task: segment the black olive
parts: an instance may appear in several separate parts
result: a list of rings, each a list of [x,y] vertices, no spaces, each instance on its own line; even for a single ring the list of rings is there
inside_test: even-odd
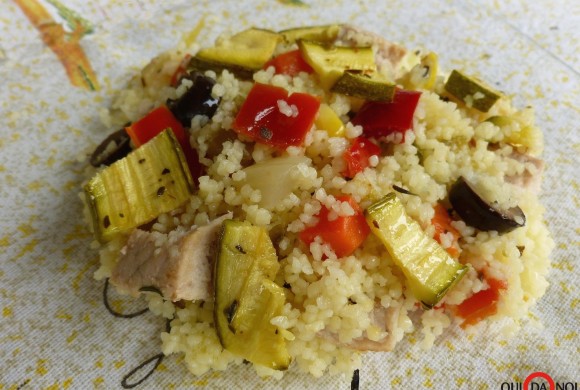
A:
[[[191,120],[197,115],[203,115],[211,118],[217,110],[220,100],[212,97],[211,93],[215,82],[212,78],[207,77],[200,73],[194,72],[184,78],[191,80],[193,84],[182,96],[175,100],[167,99],[167,106],[174,115],[181,123],[185,127],[189,128],[191,125]]]
[[[102,165],[110,165],[116,161],[125,157],[131,150],[130,139],[124,128],[123,128],[111,134],[95,149],[90,158],[90,164],[95,167],[98,167]],[[109,148],[113,142],[115,146],[110,151]]]
[[[494,230],[501,234],[508,232],[525,225],[526,219],[524,214],[520,207],[517,206],[506,210],[498,208],[495,204],[487,202],[476,192],[471,184],[465,178],[460,177],[451,188],[449,194],[449,200],[455,211],[463,220],[466,224],[482,231],[489,231]]]

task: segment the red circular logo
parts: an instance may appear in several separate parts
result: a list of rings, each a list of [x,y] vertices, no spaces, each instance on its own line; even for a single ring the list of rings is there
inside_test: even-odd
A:
[[[534,372],[527,376],[523,384],[523,390],[529,390],[529,385],[531,381],[535,378],[541,378],[545,379],[548,383],[550,387],[549,386],[549,390],[555,390],[556,386],[554,381],[551,377],[551,376],[546,373],[538,371],[539,372]]]

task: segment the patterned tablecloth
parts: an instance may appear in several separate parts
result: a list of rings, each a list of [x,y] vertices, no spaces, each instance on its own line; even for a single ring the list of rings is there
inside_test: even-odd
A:
[[[121,378],[142,361],[158,353],[164,321],[149,314],[133,319],[115,319],[104,309],[101,296],[103,284],[93,279],[98,255],[89,247],[91,238],[82,222],[79,196],[84,164],[78,160],[105,135],[98,113],[136,70],[145,65],[154,55],[173,46],[197,25],[199,43],[208,46],[221,31],[233,32],[252,25],[278,29],[307,24],[352,22],[412,48],[423,47],[439,53],[443,68],[463,67],[497,82],[498,87],[514,95],[516,105],[537,107],[537,122],[545,130],[547,170],[545,174],[542,199],[547,208],[546,219],[555,240],[549,288],[516,337],[501,342],[493,331],[468,339],[460,329],[452,328],[426,353],[412,340],[401,343],[393,353],[366,355],[361,373],[361,388],[424,388],[513,389],[533,372],[544,372],[560,384],[580,382],[580,310],[578,258],[580,254],[579,194],[580,138],[580,2],[572,0],[545,1],[421,0],[392,1],[296,0],[216,1],[92,0],[1,0],[0,11],[0,389],[76,388],[120,388]],[[210,373],[198,378],[188,374],[176,355],[166,359],[142,388],[206,387],[211,388],[349,388],[351,379],[339,376],[316,379],[289,371],[281,382],[259,380],[252,369],[242,365],[224,373]]]

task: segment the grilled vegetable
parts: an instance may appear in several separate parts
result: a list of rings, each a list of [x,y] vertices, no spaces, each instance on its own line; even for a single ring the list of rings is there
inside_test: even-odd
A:
[[[348,178],[354,178],[354,176],[360,172],[365,171],[363,170],[371,165],[369,160],[371,156],[381,156],[381,150],[379,146],[362,136],[360,136],[354,139],[350,147],[342,154],[346,164],[346,170],[342,174]]]
[[[285,340],[280,330],[269,322],[274,317],[280,315],[285,301],[284,289],[273,282],[279,267],[277,256],[267,232],[264,228],[253,226],[245,222],[228,220],[223,223],[219,238],[217,257],[215,262],[214,285],[215,296],[214,317],[218,336],[223,347],[233,353],[255,364],[266,366],[273,369],[284,370],[289,366],[291,359],[286,347]]]
[[[366,239],[370,232],[360,207],[353,198],[347,195],[336,196],[336,199],[342,202],[348,202],[354,211],[354,214],[349,216],[341,216],[334,218],[330,218],[330,210],[324,206],[316,216],[318,221],[315,225],[305,228],[300,234],[300,238],[308,247],[318,236],[332,248],[338,258],[344,257],[353,253]]]
[[[460,177],[453,185],[449,192],[449,200],[455,211],[463,220],[467,224],[480,230],[485,231],[494,230],[501,234],[508,232],[525,225],[526,219],[522,210],[518,206],[505,210],[498,208],[493,202],[489,202],[483,199],[477,192],[471,183],[467,181],[464,177]]]
[[[246,175],[246,183],[250,185],[253,189],[260,189],[261,195],[260,206],[264,207],[268,209],[273,209],[299,186],[298,179],[292,175],[292,171],[297,170],[299,164],[307,164],[311,161],[306,156],[287,156],[275,158],[249,166],[243,170]],[[276,182],[276,186],[271,184]]]
[[[232,126],[233,130],[258,142],[281,149],[285,149],[289,146],[297,146],[302,145],[307,133],[313,125],[320,103],[317,97],[304,93],[293,93],[289,95],[288,91],[282,88],[266,84],[256,83],[252,88],[237,115]]]
[[[395,85],[393,84],[367,74],[351,71],[345,71],[332,87],[330,92],[333,92],[362,98],[367,100],[374,101],[388,102],[392,101],[395,93]]]
[[[482,112],[487,112],[501,96],[501,93],[493,89],[474,77],[470,77],[456,70],[453,70],[445,84],[445,90],[461,101],[474,108]]]
[[[340,25],[326,25],[324,26],[315,26],[289,29],[280,31],[279,33],[287,43],[293,43],[299,40],[309,40],[319,42],[331,42],[335,40],[338,35],[340,29]]]
[[[316,127],[326,131],[330,137],[343,137],[345,133],[345,127],[343,123],[337,114],[333,110],[328,104],[322,103],[319,108],[318,114],[315,120]]]
[[[264,65],[264,70],[271,66],[275,67],[275,74],[285,74],[293,77],[298,75],[301,72],[310,73],[314,72],[312,68],[303,58],[299,50],[293,50],[279,55],[270,60]]]
[[[346,70],[350,70],[368,72],[376,71],[376,66],[373,52],[371,47],[353,47],[331,46],[316,42],[304,40],[299,40],[298,45],[304,59],[314,70],[318,74],[322,86],[326,89],[330,89]]]
[[[141,119],[126,127],[125,129],[136,147],[143,145],[166,129],[171,129],[179,143],[188,164],[189,170],[194,179],[198,178],[204,173],[204,168],[199,162],[199,158],[196,150],[192,148],[189,139],[189,135],[180,122],[169,109],[166,105],[162,105],[154,109]]]
[[[431,52],[421,58],[420,63],[414,66],[409,72],[404,75],[400,81],[406,89],[421,89],[432,90],[436,82],[438,70],[438,57],[435,53]]]
[[[390,193],[383,198],[366,209],[365,216],[368,224],[372,231],[383,243],[394,261],[402,270],[408,282],[413,295],[428,308],[432,307],[438,303],[452,286],[460,280],[467,271],[467,267],[455,261],[449,255],[436,241],[424,233],[419,224],[407,215],[401,202],[394,193]]]
[[[199,50],[197,54],[191,59],[189,69],[205,70],[210,69],[217,72],[227,68],[235,74],[246,79],[251,78],[253,73],[262,68],[267,61],[270,60],[278,43],[281,39],[280,35],[272,31],[262,29],[250,28],[232,36],[228,39],[219,41],[216,46]]]
[[[516,146],[533,147],[536,139],[538,137],[537,133],[532,126],[526,125],[519,122],[514,118],[506,116],[492,116],[485,120],[490,122],[501,129],[505,136],[504,141]]]
[[[361,125],[363,128],[363,134],[368,137],[376,137],[387,136],[395,132],[404,133],[413,127],[413,117],[422,92],[396,89],[394,98],[392,102],[375,102],[369,101],[364,103],[358,112],[352,120],[353,125]]]
[[[125,157],[96,174],[84,188],[89,209],[91,213],[96,237],[102,242],[108,241],[118,234],[125,233],[134,228],[151,221],[161,214],[177,208],[189,198],[193,190],[193,182],[180,146],[172,131],[166,130]]]
[[[484,290],[481,290],[465,300],[456,307],[457,314],[465,319],[460,326],[465,329],[468,326],[473,325],[484,319],[497,313],[497,305],[503,293],[508,287],[505,281],[492,278],[486,278],[489,288]]]
[[[103,165],[107,166],[124,157],[131,151],[130,138],[124,129],[121,129],[109,135],[95,150],[90,157],[90,164],[95,167],[99,167]]]
[[[198,115],[204,115],[211,118],[217,109],[220,99],[212,97],[212,89],[215,84],[214,80],[197,72],[194,72],[187,77],[194,83],[182,96],[175,100],[167,99],[167,106],[168,108],[184,127],[190,127],[192,118]]]

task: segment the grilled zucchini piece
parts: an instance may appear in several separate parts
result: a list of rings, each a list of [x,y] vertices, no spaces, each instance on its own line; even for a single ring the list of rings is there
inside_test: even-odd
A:
[[[427,309],[436,305],[453,285],[461,279],[467,270],[466,266],[457,262],[432,238],[425,234],[420,225],[407,215],[403,205],[395,193],[390,193],[383,198],[366,209],[365,216],[372,232],[382,241],[394,261],[402,270],[414,295]]]
[[[315,26],[295,28],[288,29],[280,31],[279,33],[287,43],[294,43],[299,40],[307,40],[319,42],[333,42],[337,37],[340,30],[340,25],[336,24],[331,25]]]
[[[332,87],[330,92],[333,92],[358,97],[371,101],[390,102],[392,101],[395,93],[395,84],[382,80],[375,74],[366,74],[353,71],[345,71]]]
[[[372,72],[376,70],[376,65],[373,52],[371,47],[357,47],[335,46],[307,40],[299,40],[298,45],[304,60],[312,67],[319,77],[323,88],[330,89],[346,70],[350,70],[364,72]]]
[[[487,112],[502,95],[500,93],[476,78],[468,76],[456,70],[453,70],[445,84],[445,90],[459,100],[481,112]]]
[[[150,222],[162,213],[171,211],[184,203],[192,194],[194,185],[187,163],[180,146],[172,131],[167,129],[120,160],[99,172],[88,182],[84,189],[89,209],[92,217],[95,233],[99,241],[107,242],[119,234],[128,232],[138,226]]]
[[[276,252],[266,230],[261,227],[254,226],[246,222],[227,220],[223,224],[219,237],[214,276],[214,292],[215,296],[214,317],[218,336],[223,347],[233,353],[255,364],[283,371],[289,366],[291,359],[286,347],[285,339],[279,329],[269,322],[272,318],[281,314],[285,299],[284,289],[273,282],[279,268]]]
[[[254,72],[262,68],[267,61],[270,60],[278,43],[281,41],[282,37],[275,32],[269,30],[250,28],[232,36],[228,39],[219,41],[214,47],[204,48],[200,50],[190,61],[189,68],[202,71],[210,69],[218,72],[226,68],[239,76],[247,79],[251,77]]]

